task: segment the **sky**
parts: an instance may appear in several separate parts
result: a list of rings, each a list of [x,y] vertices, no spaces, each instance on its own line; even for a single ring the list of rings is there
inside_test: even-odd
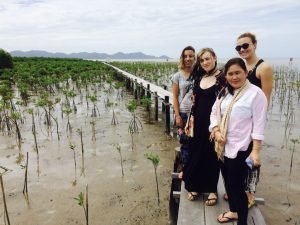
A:
[[[106,0],[0,0],[0,47],[6,51],[20,50],[24,51],[33,50],[42,50],[53,52],[75,53],[80,52],[93,52],[113,54],[117,52],[142,52],[146,54],[157,56],[166,55],[172,58],[179,58],[182,49],[188,45],[192,45],[197,51],[204,47],[212,47],[219,57],[233,57],[237,56],[235,48],[237,38],[240,34],[249,31],[255,34],[258,40],[257,55],[261,57],[277,58],[294,57],[300,57],[300,0],[261,0],[257,1],[225,0]]]

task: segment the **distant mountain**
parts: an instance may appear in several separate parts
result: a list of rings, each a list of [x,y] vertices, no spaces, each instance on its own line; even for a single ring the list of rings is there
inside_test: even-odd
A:
[[[13,56],[26,57],[40,57],[61,58],[71,58],[92,59],[171,59],[171,58],[165,55],[158,57],[150,55],[147,55],[141,52],[128,53],[118,52],[112,55],[104,53],[100,53],[92,52],[93,53],[84,52],[74,53],[68,54],[60,52],[53,53],[39,50],[23,51],[15,50],[17,51],[12,51],[9,53]]]

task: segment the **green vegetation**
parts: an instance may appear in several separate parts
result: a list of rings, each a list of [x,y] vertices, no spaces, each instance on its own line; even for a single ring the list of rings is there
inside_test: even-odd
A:
[[[153,153],[146,153],[145,155],[147,159],[151,161],[154,167],[154,169],[156,184],[157,195],[158,201],[158,205],[160,204],[159,189],[158,184],[157,169],[160,159],[158,155]]]
[[[119,68],[137,76],[143,78],[143,79],[160,86],[169,86],[170,88],[170,76],[175,73],[178,69],[178,64],[176,63],[164,62],[151,62],[153,63],[147,62],[112,62],[111,64]]]

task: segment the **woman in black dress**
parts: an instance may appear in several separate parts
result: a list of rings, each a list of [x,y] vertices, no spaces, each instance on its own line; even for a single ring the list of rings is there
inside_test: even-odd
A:
[[[212,107],[216,99],[216,97],[224,84],[224,77],[222,72],[217,67],[217,60],[215,52],[210,48],[203,48],[197,55],[197,62],[192,75],[197,77],[194,83],[193,95],[194,99],[193,103],[192,112],[194,119],[194,137],[191,142],[190,155],[190,159],[184,168],[183,177],[188,194],[187,198],[192,201],[201,193],[209,193],[208,197],[205,203],[209,206],[215,205],[217,202],[217,185],[219,177],[220,168],[216,153],[214,149],[214,143],[209,140],[210,133],[208,129],[210,122],[210,116]]]

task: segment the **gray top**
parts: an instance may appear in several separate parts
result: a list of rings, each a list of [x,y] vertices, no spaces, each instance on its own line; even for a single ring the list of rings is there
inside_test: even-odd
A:
[[[192,98],[191,100],[192,94],[192,81],[188,79],[187,80],[181,72],[182,71],[178,71],[178,72],[174,74],[172,78],[172,82],[179,85],[179,94],[178,98],[179,102],[179,111],[183,113],[188,113],[190,110],[192,103]]]

